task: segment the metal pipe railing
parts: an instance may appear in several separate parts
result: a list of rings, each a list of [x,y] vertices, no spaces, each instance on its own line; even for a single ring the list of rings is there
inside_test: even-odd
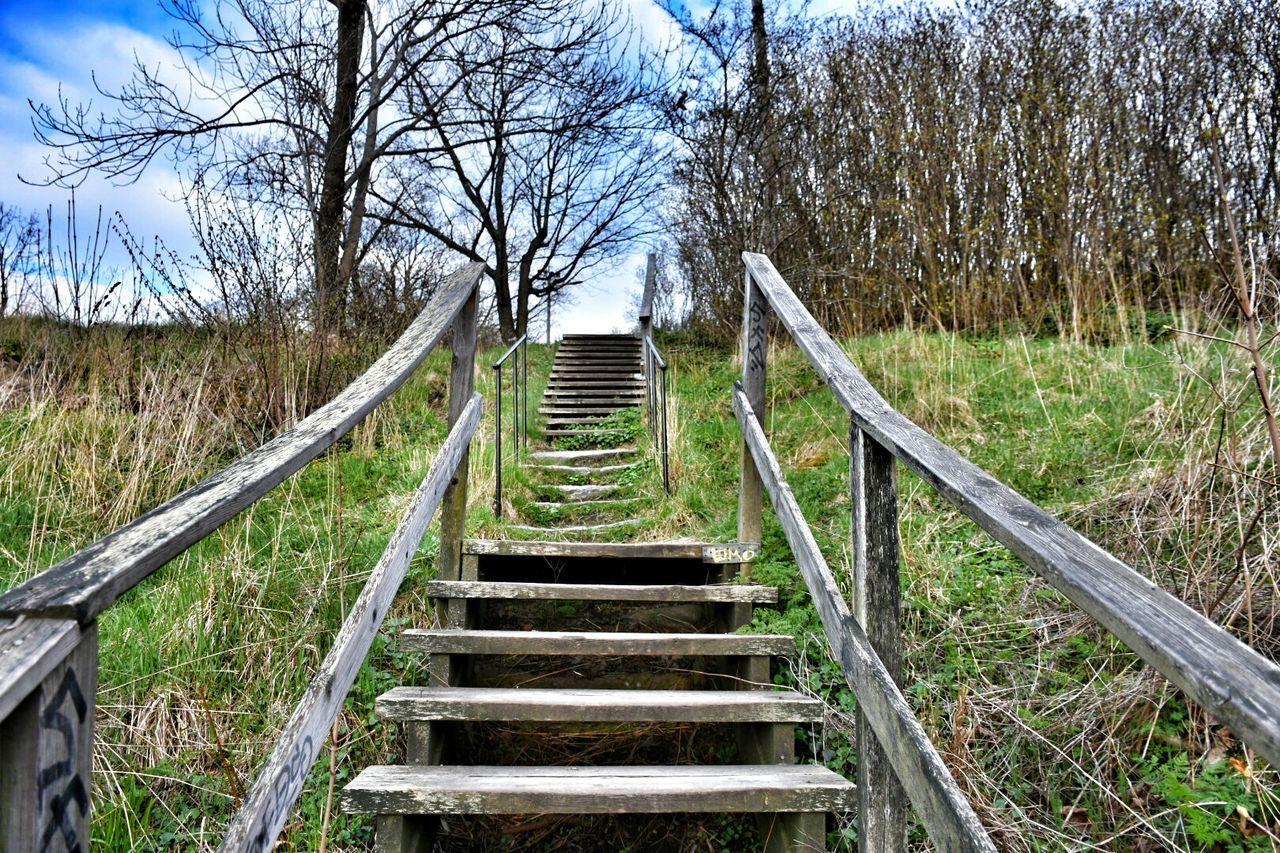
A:
[[[668,395],[667,364],[649,334],[643,338],[646,386],[648,405],[648,417],[650,432],[661,459],[663,486],[666,494],[670,494],[668,418]],[[655,381],[655,371],[658,377]]]
[[[511,391],[514,461],[519,464],[521,449],[527,449],[528,433],[527,338],[527,334],[517,339],[492,366],[495,379],[495,479],[494,512],[500,520],[503,516],[502,492],[503,488],[502,470],[503,464],[502,439],[503,413],[502,366],[511,359]]]

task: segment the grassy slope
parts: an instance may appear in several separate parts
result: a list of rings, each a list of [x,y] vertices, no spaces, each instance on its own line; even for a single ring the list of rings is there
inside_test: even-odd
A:
[[[416,378],[348,439],[104,615],[95,842],[102,850],[216,844],[239,789],[250,782],[444,434],[441,392],[448,361],[439,353]],[[1195,847],[1199,841],[1269,850],[1268,838],[1233,811],[1238,804],[1264,824],[1275,820],[1274,775],[1255,766],[1174,694],[909,474],[901,478],[909,697],[1005,848],[1052,849],[1083,839],[1125,847]],[[895,333],[854,341],[849,352],[892,403],[1001,479],[1154,570],[1166,584],[1186,586],[1183,542],[1162,528],[1159,548],[1147,555],[1128,547],[1135,531],[1118,521],[1144,483],[1177,480],[1206,413],[1206,395],[1164,348],[1093,349],[1051,341],[979,341]],[[19,382],[0,412],[0,588],[23,578],[226,463],[249,444],[210,401],[214,374],[200,386],[201,360],[157,351],[145,356],[154,367],[124,407],[104,369],[53,391]],[[734,537],[738,439],[725,392],[739,370],[728,354],[672,338],[666,346],[676,384],[672,459],[676,496],[662,504],[642,536]],[[844,578],[849,564],[846,418],[794,350],[771,354],[769,432],[832,567]],[[811,636],[820,633],[776,524],[768,520],[759,579],[783,587],[784,610],[760,614],[756,628],[796,631],[806,652],[785,679],[824,696],[834,709],[831,726],[810,735],[812,753],[844,771],[855,761],[844,735],[852,700]],[[422,664],[380,641],[350,697],[337,737],[337,786],[359,766],[395,754],[394,733],[371,721],[372,698],[391,683],[421,679]],[[316,848],[330,780],[325,749],[287,837],[298,848]],[[473,452],[471,533],[498,533],[491,507],[492,447],[485,440]],[[429,617],[422,594],[436,544],[431,534],[385,631]],[[369,824],[334,815],[329,844],[357,847],[368,841]],[[531,379],[544,377],[552,353],[533,346]],[[490,396],[492,351],[481,357],[480,391]]]
[[[1275,773],[1250,763],[1224,730],[1210,725],[1139,662],[909,472],[900,476],[908,695],[1004,849],[1050,849],[1090,841],[1119,847],[1206,848],[1216,843],[1268,851],[1274,842],[1250,819],[1241,826],[1237,805],[1274,830],[1279,805]],[[1099,349],[1050,340],[973,340],[898,332],[850,342],[849,354],[893,405],[998,477],[1179,591],[1189,585],[1179,529],[1154,513],[1129,525],[1116,515],[1135,511],[1133,495],[1174,482],[1213,435],[1201,426],[1213,396],[1178,363],[1173,346]],[[797,351],[775,348],[770,357],[768,432],[828,560],[839,579],[847,578],[850,561],[846,417]],[[670,345],[681,392],[679,501],[713,536],[733,537],[737,434],[723,392],[739,369],[723,356],[682,349],[675,340]],[[759,614],[756,627],[815,637],[821,632],[776,523],[767,518],[759,579],[784,588],[785,611]],[[816,640],[803,640],[804,662],[787,679],[815,691],[838,711],[852,709],[853,701]],[[855,762],[839,715],[813,753],[848,772]],[[1231,357],[1211,348],[1178,346],[1182,357],[1212,363]],[[1258,423],[1242,413],[1231,422],[1258,447]],[[1249,639],[1274,655],[1276,634],[1260,631]],[[1276,563],[1262,548],[1251,555],[1273,580]],[[1219,545],[1228,568],[1239,540],[1225,535]],[[1135,546],[1134,535],[1155,543],[1150,551]],[[1216,589],[1217,578],[1198,575],[1197,582]]]

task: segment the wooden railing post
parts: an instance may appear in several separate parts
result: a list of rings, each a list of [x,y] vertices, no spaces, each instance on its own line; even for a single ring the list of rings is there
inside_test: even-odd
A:
[[[81,628],[72,620],[27,617],[0,626],[12,639],[0,635],[0,669],[4,670],[0,685],[0,851],[48,850],[88,851],[93,737],[98,660],[96,620]]]
[[[874,650],[900,689],[904,675],[900,613],[899,541],[896,484],[896,462],[893,455],[851,421],[850,436],[850,476],[854,562],[852,614],[862,626]],[[905,850],[908,801],[889,758],[879,744],[864,714],[858,714],[857,728],[859,827],[860,849],[866,853],[890,853]]]
[[[457,422],[474,393],[477,329],[478,287],[476,287],[459,312],[453,326],[453,334],[448,421],[450,430]],[[461,544],[465,530],[469,469],[469,450],[462,455],[457,469],[442,498],[440,545],[437,561],[437,577],[442,580],[460,580]]]
[[[742,387],[758,422],[764,428],[769,308],[765,297],[748,270],[744,280],[744,317],[742,341],[743,374]],[[762,480],[744,439],[740,448],[740,483],[738,525],[738,542],[760,544],[762,528]],[[751,564],[739,564],[739,574],[749,574]]]

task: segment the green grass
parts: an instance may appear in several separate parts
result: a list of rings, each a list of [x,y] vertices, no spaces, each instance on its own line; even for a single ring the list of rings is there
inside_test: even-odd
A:
[[[1050,850],[1090,843],[1121,849],[1269,850],[1280,810],[1275,772],[1242,750],[1232,734],[1206,718],[911,473],[899,476],[907,669],[904,692],[1004,850]],[[103,850],[214,846],[315,668],[445,435],[447,353],[437,353],[400,392],[337,446],[104,613],[93,843]],[[1089,347],[1050,339],[979,339],[894,332],[847,342],[847,352],[893,405],[996,476],[1096,539],[1157,581],[1208,610],[1243,558],[1258,592],[1231,628],[1266,653],[1276,655],[1274,580],[1277,510],[1248,484],[1273,479],[1238,354],[1212,343],[1169,340],[1154,346]],[[221,467],[257,443],[253,429],[235,416],[234,385],[206,364],[207,344],[155,336],[129,352],[115,332],[76,370],[49,356],[16,372],[13,359],[0,364],[0,384],[19,391],[0,398],[0,588],[19,582]],[[732,354],[675,335],[661,343],[670,365],[673,497],[653,503],[634,538],[735,539],[739,438],[726,393],[741,369]],[[770,354],[766,430],[836,578],[847,585],[849,563],[848,418],[798,351],[775,345]],[[782,590],[779,610],[760,610],[752,629],[794,633],[801,654],[778,678],[821,697],[834,709],[831,725],[803,733],[808,754],[846,773],[857,768],[846,721],[856,703],[818,638],[822,631],[776,521],[766,510],[763,551],[753,577]],[[422,585],[432,576],[436,539],[431,532],[336,728],[337,787],[363,765],[395,758],[396,730],[371,720],[372,699],[391,684],[422,682],[424,662],[397,651],[395,631],[431,618]],[[494,348],[481,354],[476,389],[486,396],[486,420],[471,451],[469,534],[504,535],[492,508]],[[287,844],[314,850],[327,800],[330,758],[326,744],[286,834]],[[518,461],[505,421],[504,476],[512,501],[527,501],[536,487]],[[364,848],[372,824],[338,814],[334,806],[328,844]],[[661,492],[653,454],[619,478],[627,497]],[[530,346],[530,410],[536,410],[555,351]],[[126,388],[109,365],[143,364]],[[644,426],[630,413],[623,424],[643,446]],[[1240,538],[1257,506],[1263,519],[1243,546]],[[535,419],[529,447],[544,443]],[[856,829],[842,824],[836,834],[847,842]]]

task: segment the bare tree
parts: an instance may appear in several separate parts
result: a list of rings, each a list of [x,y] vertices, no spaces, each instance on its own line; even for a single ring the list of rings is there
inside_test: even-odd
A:
[[[105,113],[63,99],[56,105],[33,105],[38,136],[50,148],[48,181],[73,184],[92,171],[125,181],[135,179],[159,157],[167,158],[203,186],[306,219],[311,234],[313,375],[317,382],[310,405],[318,404],[327,391],[326,359],[332,335],[340,329],[354,274],[366,250],[364,224],[372,181],[381,164],[440,150],[428,137],[414,98],[429,79],[434,98],[451,99],[466,76],[483,71],[486,61],[468,62],[460,45],[481,33],[501,33],[512,50],[529,49],[524,33],[544,32],[560,5],[552,0],[391,0],[375,5],[363,0],[334,0],[337,15],[327,15],[303,1],[218,0],[210,9],[191,0],[166,0],[165,7],[178,26],[170,42],[179,67],[165,70],[136,63],[132,80],[118,92],[99,91],[114,109]]]
[[[658,68],[633,49],[626,24],[619,24],[611,7],[580,11],[570,24],[550,24],[545,32],[521,34],[525,49],[514,49],[506,34],[478,33],[458,62],[482,64],[483,70],[468,77],[452,100],[441,96],[429,80],[423,80],[415,102],[430,128],[434,146],[412,163],[398,164],[394,179],[377,192],[386,220],[423,229],[454,250],[485,264],[493,284],[501,334],[509,340],[528,330],[531,299],[543,300],[580,281],[589,270],[628,250],[657,227],[657,201],[667,153],[655,139],[653,100],[664,83]],[[452,80],[462,74],[460,66],[443,77]]]
[[[0,320],[9,313],[11,307],[20,304],[19,284],[26,281],[28,268],[33,264],[39,241],[39,225],[36,216],[0,202]]]

